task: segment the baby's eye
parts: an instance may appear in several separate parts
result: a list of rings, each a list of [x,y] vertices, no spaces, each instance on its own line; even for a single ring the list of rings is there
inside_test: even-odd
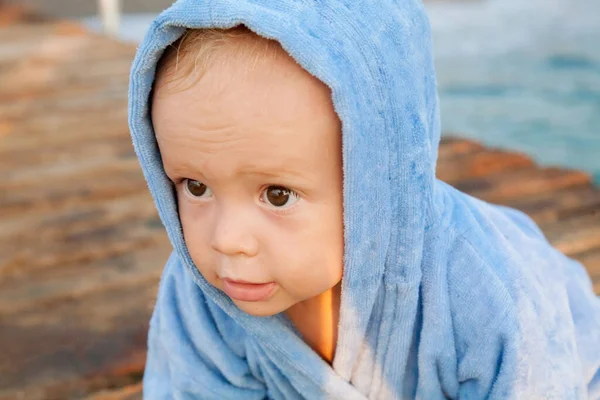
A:
[[[199,198],[204,198],[212,196],[212,191],[204,184],[199,181],[190,179],[185,179],[185,182],[184,182],[186,190],[191,196]]]
[[[280,208],[291,206],[293,204],[299,199],[297,193],[290,189],[280,186],[269,186],[263,193],[261,197],[261,201],[265,202],[275,207]]]

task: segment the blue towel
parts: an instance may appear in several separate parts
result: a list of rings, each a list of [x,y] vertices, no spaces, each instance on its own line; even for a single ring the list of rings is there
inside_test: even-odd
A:
[[[600,302],[583,267],[552,248],[533,221],[518,211],[485,203],[462,193],[436,179],[435,172],[440,125],[429,23],[420,0],[179,0],[155,20],[138,50],[131,72],[129,120],[134,146],[174,250],[165,267],[149,332],[149,349],[144,381],[144,398],[149,399],[433,399],[571,399],[600,398]],[[149,115],[149,98],[157,62],[166,46],[178,39],[186,28],[228,28],[242,23],[261,36],[277,39],[296,62],[331,88],[335,108],[343,124],[345,255],[338,344],[332,367],[303,342],[285,317],[254,317],[239,310],[226,295],[206,282],[192,262],[183,239],[172,182],[165,175]]]

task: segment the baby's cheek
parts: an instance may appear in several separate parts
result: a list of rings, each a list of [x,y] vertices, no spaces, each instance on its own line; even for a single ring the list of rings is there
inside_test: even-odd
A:
[[[315,249],[303,249],[297,248],[285,254],[286,260],[278,264],[281,266],[277,274],[278,282],[290,295],[298,301],[301,301],[319,294],[334,286],[339,281],[337,269],[332,264],[326,252]]]
[[[277,254],[277,267],[276,276],[279,282],[288,292],[296,297],[312,297],[334,286],[338,283],[341,276],[343,253],[343,231],[335,226],[335,221],[330,217],[325,216],[313,209],[311,215],[306,217],[302,224],[298,224],[292,229],[285,233],[277,236],[278,240],[275,247]]]
[[[180,217],[183,233],[185,243],[191,258],[198,270],[208,282],[216,286],[218,283],[217,275],[212,258],[213,256],[208,245],[208,240],[206,237],[206,232],[200,224],[195,223],[183,213]]]

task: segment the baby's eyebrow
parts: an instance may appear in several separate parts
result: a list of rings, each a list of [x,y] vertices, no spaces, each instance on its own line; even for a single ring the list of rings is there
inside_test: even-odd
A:
[[[176,179],[191,177],[190,175],[196,175],[201,174],[197,169],[187,163],[182,163],[178,162],[174,165],[168,163],[163,160],[163,167],[167,176],[172,180],[178,180]]]
[[[299,171],[287,168],[283,169],[276,168],[270,169],[265,169],[255,167],[251,168],[243,169],[237,173],[248,175],[256,175],[268,178],[278,179],[279,178],[300,179],[304,180],[308,178],[306,173]]]
[[[272,178],[278,178],[284,176],[297,176],[298,174],[291,172],[284,172],[282,171],[274,172],[262,170],[245,170],[247,171],[242,171],[243,174],[252,175],[259,175]]]
[[[289,186],[297,190],[303,191],[308,193],[315,183],[315,179],[305,172],[301,170],[297,170],[289,168],[263,168],[259,166],[245,168],[237,171],[238,176],[246,176],[253,179],[260,179],[262,183],[278,185]]]
[[[253,166],[251,167],[243,167],[233,173],[234,175],[241,176],[257,176],[264,179],[283,180],[304,183],[309,183],[309,178],[306,173],[288,168],[265,168],[257,166]],[[173,180],[181,178],[193,178],[201,180],[206,179],[206,176],[196,167],[185,162],[181,163],[179,162],[175,165],[164,164],[165,171],[169,178]]]

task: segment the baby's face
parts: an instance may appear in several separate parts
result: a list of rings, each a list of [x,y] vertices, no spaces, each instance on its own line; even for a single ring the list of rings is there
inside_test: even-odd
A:
[[[240,309],[254,315],[274,315],[332,288],[341,281],[343,261],[341,127],[332,105],[329,90],[286,55],[273,59],[261,59],[250,71],[244,66],[245,60],[232,60],[209,68],[199,81],[186,90],[171,90],[158,73],[153,101],[152,118],[166,173],[176,185],[180,218],[187,247],[196,266],[208,282],[226,293]]]

